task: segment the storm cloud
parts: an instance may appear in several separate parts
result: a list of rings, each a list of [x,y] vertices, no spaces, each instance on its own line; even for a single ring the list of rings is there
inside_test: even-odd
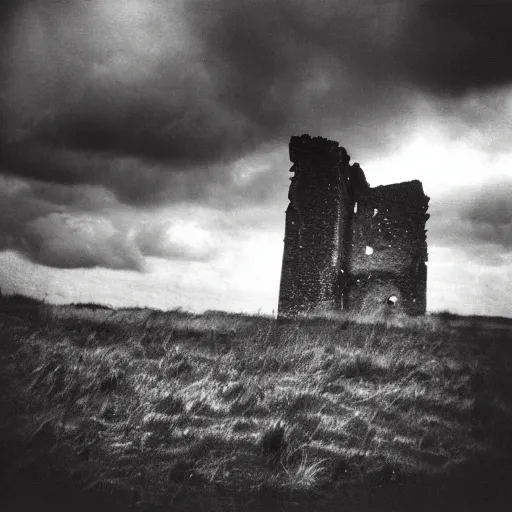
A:
[[[512,5],[509,1],[435,0],[382,1],[319,0],[104,0],[4,0],[0,6],[0,141],[1,249],[15,249],[33,262],[64,268],[101,266],[117,269],[145,270],[145,256],[200,262],[214,260],[220,252],[219,242],[208,237],[204,226],[188,227],[189,237],[183,237],[183,218],[141,221],[137,215],[165,205],[198,205],[227,213],[218,217],[217,226],[232,237],[240,222],[246,232],[274,224],[278,198],[286,199],[289,136],[306,132],[334,137],[362,164],[393,153],[421,119],[426,107],[449,137],[471,137],[475,144],[497,152],[507,150],[512,131],[506,88],[512,80],[512,63],[506,51],[512,46]],[[511,245],[510,210],[503,188],[492,188],[470,192],[467,200],[453,198],[451,208],[438,201],[439,212],[451,212],[445,217],[432,215],[431,242],[444,246],[456,240],[478,251],[490,243],[507,255]],[[231,222],[226,214],[236,212],[238,221]]]
[[[99,187],[84,185],[70,187],[31,180],[27,181],[17,178],[0,176],[0,251],[13,249],[33,263],[59,268],[86,268],[101,267],[118,270],[132,270],[144,272],[147,268],[145,257],[150,256],[171,260],[208,261],[218,256],[221,233],[212,234],[212,222],[203,222],[204,226],[187,219],[186,213],[169,213],[164,220],[141,211],[121,205],[110,191]]]
[[[327,134],[335,132],[352,152],[362,157],[389,150],[415,120],[415,100],[424,94],[442,114],[448,100],[453,112],[468,94],[475,94],[510,83],[512,66],[506,52],[512,41],[512,6],[507,2],[440,1],[374,2],[236,0],[167,2],[162,0],[61,1],[25,1],[2,4],[5,47],[3,54],[1,156],[4,172],[60,183],[88,183],[107,186],[127,202],[162,200],[157,191],[173,188],[173,176],[200,199],[209,196],[209,183],[230,182],[226,165],[268,144],[285,147],[289,135],[306,131]],[[206,185],[199,191],[195,183],[200,181]]]
[[[16,178],[0,177],[0,250],[13,249],[34,263],[61,268],[87,268],[100,266],[113,269],[127,269],[141,271],[145,268],[143,255],[130,232],[129,224],[108,215],[108,208],[115,205],[115,200],[108,191],[89,186],[71,188],[57,185],[50,186],[41,182],[25,181]]]
[[[438,247],[455,248],[463,249],[473,261],[484,265],[495,266],[509,265],[512,254],[512,206],[510,198],[512,197],[512,179],[503,179],[492,183],[488,183],[475,190],[467,187],[446,194],[436,199],[433,206],[435,213],[429,221],[428,226],[429,243]]]

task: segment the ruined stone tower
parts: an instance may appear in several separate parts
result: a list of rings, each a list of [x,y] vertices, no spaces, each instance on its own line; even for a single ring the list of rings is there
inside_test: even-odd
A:
[[[350,165],[350,157],[338,143],[322,138],[303,135],[299,137],[292,137],[289,145],[292,177],[289,192],[289,205],[287,209],[282,270],[279,299],[278,315],[282,317],[317,311],[353,310],[367,312],[382,310],[403,311],[412,315],[423,314],[426,310],[427,247],[425,224],[429,216],[426,212],[429,199],[423,192],[421,182],[415,181],[371,188],[367,182],[363,171],[357,163]]]

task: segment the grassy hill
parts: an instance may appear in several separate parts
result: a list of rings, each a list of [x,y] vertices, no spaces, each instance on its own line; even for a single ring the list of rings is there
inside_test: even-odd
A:
[[[47,471],[49,467],[80,489],[99,490],[125,497],[126,503],[167,504],[180,492],[266,494],[304,499],[340,499],[348,490],[420,486],[427,482],[465,482],[474,477],[480,486],[486,478],[496,484],[498,464],[507,464],[512,454],[512,320],[439,314],[418,318],[372,318],[357,316],[315,317],[279,322],[272,318],[213,312],[196,315],[177,310],[169,312],[140,309],[117,310],[93,305],[54,306],[19,297],[0,298],[0,318],[3,349],[0,371],[4,391],[2,405],[2,440],[11,465],[3,479]]]

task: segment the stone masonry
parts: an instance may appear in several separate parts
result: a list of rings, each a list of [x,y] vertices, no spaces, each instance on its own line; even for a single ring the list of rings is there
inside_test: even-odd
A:
[[[421,182],[413,181],[371,188],[367,182],[363,171],[357,163],[351,165],[347,151],[336,142],[322,138],[303,135],[292,137],[289,146],[292,177],[288,196],[290,201],[287,209],[282,270],[279,298],[278,315],[283,318],[309,312],[350,310],[364,312],[404,312],[411,315],[424,314],[426,310],[427,248],[425,224],[429,216],[427,212],[429,198],[424,194]]]

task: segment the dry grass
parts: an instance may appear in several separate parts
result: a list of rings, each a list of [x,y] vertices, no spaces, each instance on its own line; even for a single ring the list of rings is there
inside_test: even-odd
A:
[[[16,308],[4,297],[4,335],[13,338],[17,351],[2,371],[8,373],[16,393],[16,428],[25,441],[40,444],[43,435],[52,439],[50,449],[69,454],[61,463],[90,486],[109,483],[117,488],[131,489],[150,501],[168,493],[173,484],[219,485],[227,489],[250,491],[266,489],[307,492],[362,483],[385,482],[441,474],[461,462],[509,448],[506,432],[512,420],[509,373],[506,368],[512,358],[506,329],[478,328],[478,321],[434,316],[382,320],[350,316],[322,316],[282,322],[269,318],[210,312],[197,316],[182,311],[112,310],[94,307],[58,306],[35,304]],[[7,321],[14,308],[27,321]]]

